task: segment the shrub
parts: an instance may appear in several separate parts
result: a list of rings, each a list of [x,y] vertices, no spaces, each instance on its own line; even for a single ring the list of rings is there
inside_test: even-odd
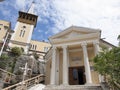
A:
[[[11,50],[11,54],[14,56],[20,56],[22,53],[22,49],[18,47],[13,47]]]

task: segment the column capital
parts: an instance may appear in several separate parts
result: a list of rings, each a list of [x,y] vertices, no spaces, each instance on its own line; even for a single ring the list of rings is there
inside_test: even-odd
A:
[[[67,48],[67,45],[63,45],[65,46],[62,46],[62,48]]]
[[[99,44],[99,41],[96,40],[94,41],[93,42],[94,45]]]
[[[86,42],[82,42],[81,44],[82,48],[83,46],[87,46],[87,43]]]
[[[57,49],[57,47],[55,46],[53,46],[52,49]]]

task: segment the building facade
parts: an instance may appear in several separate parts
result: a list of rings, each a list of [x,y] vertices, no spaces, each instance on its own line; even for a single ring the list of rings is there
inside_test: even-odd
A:
[[[5,41],[5,46],[7,47],[10,39],[11,37],[11,35],[14,31],[11,30],[11,23],[7,21],[3,20],[0,20],[0,46],[1,48],[3,44]]]
[[[32,38],[32,36],[33,32],[35,27],[36,27],[37,21],[38,16],[35,13],[34,8],[35,4],[34,1],[27,12],[23,11],[19,11],[19,16],[17,20],[17,22],[15,26],[14,31],[10,30],[11,29],[11,25],[10,22],[6,21],[4,21],[0,20],[0,39],[1,45],[2,47],[3,40],[6,36],[8,31],[10,31],[9,33],[13,32],[11,33],[13,33],[10,38],[9,36],[7,39],[9,42],[7,43],[10,43],[6,46],[9,46],[9,50],[10,49],[14,47],[19,47],[24,49],[25,54],[29,54],[36,53],[40,56],[40,59],[43,59],[43,56],[46,54],[47,50],[52,46],[48,43],[43,41],[38,41],[30,39]]]
[[[30,43],[29,54],[33,53],[37,53],[39,56],[39,60],[41,60],[41,62],[46,53],[51,47],[51,44],[47,42],[34,40],[31,40]]]
[[[14,46],[21,47],[24,49],[25,53],[27,53],[29,48],[32,35],[32,33],[35,27],[36,27],[37,19],[38,16],[34,14],[34,4],[33,2],[29,10],[28,11],[28,12],[19,11],[19,16],[16,24],[15,27],[14,31],[15,31],[11,38],[9,45],[11,47],[16,47]]]
[[[112,48],[114,46],[101,39],[101,31],[96,29],[85,28],[83,27],[71,26],[63,31],[49,38],[50,41],[52,45],[52,47],[45,57],[46,63],[46,71],[45,84],[48,85],[81,85],[100,84],[103,80],[103,79],[101,75],[95,71],[93,66],[94,64],[92,60],[98,53],[101,49],[102,46],[104,46],[108,48]]]

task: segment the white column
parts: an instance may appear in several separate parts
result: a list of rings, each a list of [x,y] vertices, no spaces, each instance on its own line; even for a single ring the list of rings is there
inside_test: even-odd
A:
[[[63,47],[63,85],[68,85],[68,64],[67,51],[67,46],[63,46],[62,49]]]
[[[86,80],[86,84],[91,84],[92,83],[91,74],[89,62],[87,50],[87,46],[86,48],[87,44],[85,42],[81,44],[81,45],[83,49],[84,62],[85,70]]]
[[[97,41],[95,41],[93,42],[95,55],[97,55],[98,54],[100,49],[99,44],[99,42]]]
[[[93,43],[94,47],[95,57],[99,52],[100,51],[99,42],[98,41],[94,41]],[[104,75],[103,77],[100,73],[99,75],[99,82],[104,82]]]
[[[56,47],[53,47],[52,56],[52,61],[51,74],[50,83],[51,85],[55,85],[55,72],[56,68],[55,70],[56,66]]]
[[[56,57],[56,85],[59,85],[59,50],[57,50]]]

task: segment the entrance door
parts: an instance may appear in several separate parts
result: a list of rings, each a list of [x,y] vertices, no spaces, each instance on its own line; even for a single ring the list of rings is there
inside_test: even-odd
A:
[[[69,84],[72,85],[81,85],[85,84],[86,80],[85,79],[84,70],[85,72],[84,67],[70,67],[69,70]]]

